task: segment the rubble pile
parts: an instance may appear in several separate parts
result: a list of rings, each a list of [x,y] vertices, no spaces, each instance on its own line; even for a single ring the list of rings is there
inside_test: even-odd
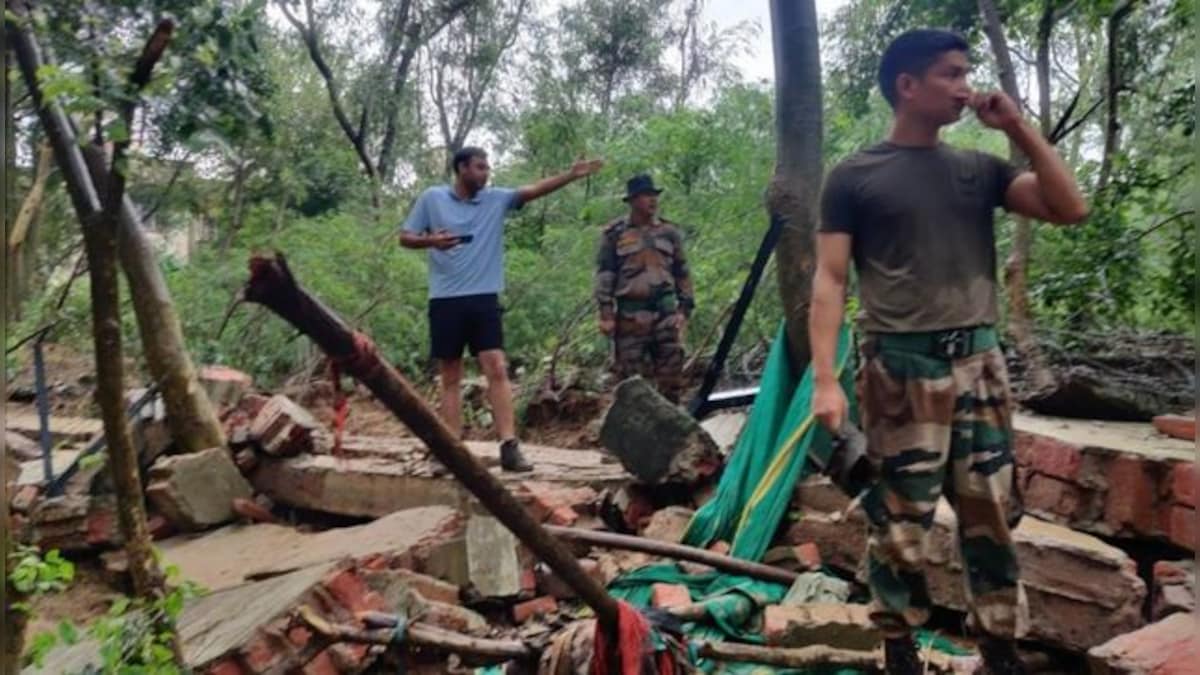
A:
[[[206,367],[201,379],[224,424],[229,446],[184,454],[174,453],[160,405],[147,405],[134,421],[151,527],[165,561],[208,592],[185,606],[179,624],[186,665],[195,672],[228,675],[247,673],[469,672],[476,666],[511,664],[511,672],[586,673],[591,663],[595,624],[575,590],[536,557],[433,458],[416,438],[346,435],[334,455],[332,434],[314,414],[285,395],[255,391],[251,378],[228,367]],[[701,584],[721,579],[730,543],[717,540],[701,559],[678,552],[695,511],[711,497],[746,415],[724,412],[699,424],[636,379],[621,384],[600,428],[601,449],[523,448],[535,471],[516,475],[500,471],[497,444],[468,442],[467,447],[540,524],[557,528],[616,532],[677,548],[638,552],[563,538],[586,575],[617,593],[615,581],[652,568],[667,575],[647,585],[644,604],[682,623],[732,617],[778,660],[811,646],[879,656],[880,637],[868,617],[864,582],[865,520],[861,510],[825,478],[811,476],[797,485],[790,512],[761,562],[791,581],[767,596],[706,595]],[[1200,656],[1195,610],[1198,476],[1190,443],[1158,434],[1150,424],[1108,424],[1026,417],[1017,420],[1019,477],[1028,512],[1015,533],[1022,572],[1022,648],[1061,672],[1184,673]],[[115,502],[102,459],[80,459],[99,429],[72,437],[59,425],[65,444],[55,451],[55,483],[43,482],[40,452],[27,428],[7,429],[9,454],[22,465],[10,501],[20,537],[31,543],[80,555],[99,554],[113,583],[127,583]],[[942,503],[926,551],[933,602],[953,618],[966,609],[953,512]],[[85,641],[52,653],[40,672],[75,672],[96,657],[96,645]],[[929,672],[972,672],[976,659],[946,652]],[[727,659],[713,643],[696,644],[703,654]],[[968,652],[971,641],[959,629],[952,641]]]

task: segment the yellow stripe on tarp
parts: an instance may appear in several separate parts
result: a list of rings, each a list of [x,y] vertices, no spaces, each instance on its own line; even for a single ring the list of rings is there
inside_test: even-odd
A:
[[[735,528],[735,536],[751,512],[774,486],[775,481],[782,477],[786,467],[804,435],[812,428],[815,420],[810,411],[803,419],[798,426],[779,447],[775,456],[755,490],[748,499]],[[848,343],[835,370],[836,376],[839,381],[849,360],[850,347]]]

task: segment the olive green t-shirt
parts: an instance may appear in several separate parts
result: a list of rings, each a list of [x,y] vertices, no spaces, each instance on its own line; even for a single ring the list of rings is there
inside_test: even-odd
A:
[[[1003,205],[1005,192],[1020,170],[998,157],[980,152],[953,148],[943,143],[935,147],[906,147],[884,142],[855,154],[838,164],[827,177],[821,196],[821,232],[850,234],[862,308],[861,327],[867,331],[892,333],[961,328],[997,322],[996,266],[994,210]]]

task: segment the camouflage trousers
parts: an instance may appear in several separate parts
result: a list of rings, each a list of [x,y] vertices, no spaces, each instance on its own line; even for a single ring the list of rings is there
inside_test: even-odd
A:
[[[614,338],[614,371],[621,380],[637,375],[654,382],[658,391],[671,402],[678,403],[682,393],[684,354],[675,313],[641,310],[628,312],[622,310],[617,314]]]
[[[993,331],[986,329],[982,349],[951,352],[954,357],[936,353],[939,333],[867,336],[857,385],[871,456],[880,468],[880,480],[864,495],[863,506],[869,521],[867,560],[868,583],[872,593],[872,618],[887,637],[899,637],[928,620],[932,604],[925,576],[925,540],[932,525],[939,496],[944,496],[957,514],[957,535],[973,625],[986,634],[1003,638],[1015,636],[1017,617],[1019,570],[1010,530],[1020,518],[1021,501],[1015,487],[1011,424],[1011,403],[1006,365]]]

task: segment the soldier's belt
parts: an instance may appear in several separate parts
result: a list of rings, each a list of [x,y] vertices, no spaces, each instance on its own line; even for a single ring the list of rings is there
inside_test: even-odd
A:
[[[869,338],[874,339],[877,349],[922,354],[951,359],[964,357],[983,352],[999,346],[998,332],[991,326],[978,326],[971,328],[909,333],[871,333]]]

